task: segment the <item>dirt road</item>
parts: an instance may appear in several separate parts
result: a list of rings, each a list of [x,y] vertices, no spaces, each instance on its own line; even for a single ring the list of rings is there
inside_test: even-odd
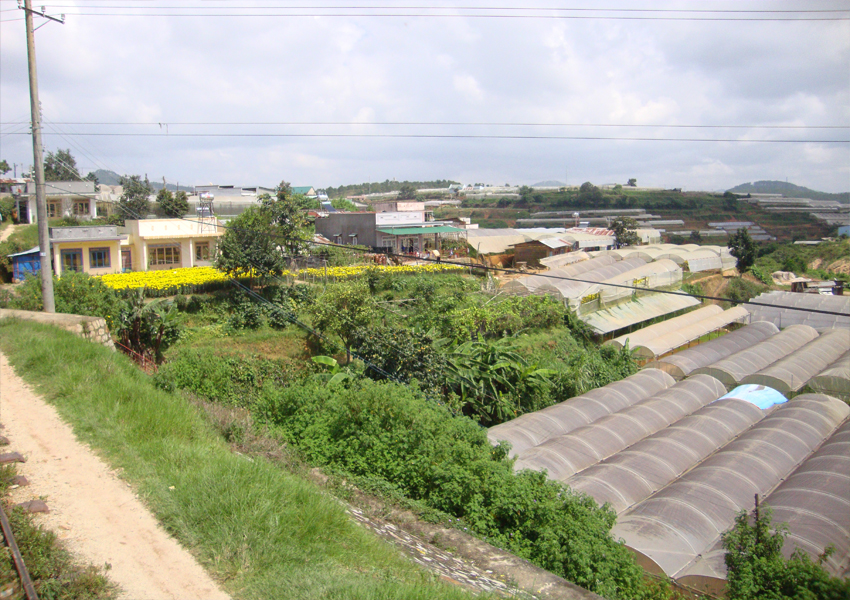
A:
[[[43,497],[50,508],[50,514],[38,515],[39,522],[55,532],[82,559],[96,565],[112,565],[106,575],[123,589],[122,597],[131,600],[228,600],[229,596],[223,593],[189,553],[162,529],[148,509],[140,502],[127,483],[123,481],[88,447],[77,441],[69,426],[62,421],[52,407],[30,390],[11,368],[4,355],[0,353],[0,421],[5,427],[3,433],[11,442],[9,449],[20,452],[28,461],[18,467],[18,473],[25,475],[31,484],[12,491],[15,503]]]

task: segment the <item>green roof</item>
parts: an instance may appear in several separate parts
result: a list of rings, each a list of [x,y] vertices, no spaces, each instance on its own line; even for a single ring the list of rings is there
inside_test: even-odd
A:
[[[390,229],[377,229],[378,232],[393,235],[413,235],[426,234],[449,233],[461,233],[465,231],[463,229],[447,226],[434,226],[432,227],[406,227]]]
[[[290,188],[293,194],[306,194],[315,189],[311,186],[293,186]]]

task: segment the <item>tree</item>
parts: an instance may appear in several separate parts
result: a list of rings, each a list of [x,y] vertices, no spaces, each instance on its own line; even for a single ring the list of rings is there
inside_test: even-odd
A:
[[[771,532],[772,513],[769,507],[761,507],[757,505],[752,520],[746,511],[741,511],[736,518],[734,527],[722,536],[727,572],[727,597],[731,600],[754,600],[768,598],[774,600],[813,599],[836,600],[850,598],[850,580],[833,577],[823,568],[822,563],[835,548],[830,548],[816,562],[798,548],[787,561],[783,556],[782,549],[788,531],[786,524],[780,524]]]
[[[630,187],[636,187],[636,178],[629,178],[627,183],[626,185]]]
[[[636,245],[640,245],[640,239],[636,232],[637,223],[634,219],[627,217],[619,217],[613,221],[609,227],[614,233],[617,247]]]
[[[578,199],[581,204],[588,206],[596,206],[603,202],[603,195],[600,189],[590,182],[585,182],[580,186],[579,191]]]
[[[738,269],[743,273],[753,265],[756,257],[757,247],[755,242],[750,236],[746,228],[740,228],[729,240],[727,246],[731,253],[737,260]]]
[[[149,196],[153,193],[153,189],[146,176],[143,182],[138,174],[130,176],[122,176],[120,180],[123,187],[123,192],[119,200],[119,213],[122,219],[145,219],[150,211],[150,207]]]
[[[180,191],[173,194],[164,187],[157,193],[156,200],[159,212],[170,218],[180,218],[187,214],[189,210],[189,205],[186,192]]]
[[[97,175],[93,172],[89,172],[85,178],[84,179],[88,181],[92,181],[96,188],[99,184],[99,181]]]
[[[7,161],[4,159],[5,160],[0,160],[0,174],[4,174],[12,170]]]
[[[695,229],[691,231],[689,238],[691,242],[697,244],[701,243],[702,239],[702,236],[698,230]]]
[[[230,223],[224,235],[219,240],[216,261],[216,267],[232,276],[244,276],[252,273],[262,278],[274,276],[286,269],[286,262],[276,237],[276,229],[271,219],[271,215],[260,206],[251,206]]]
[[[335,335],[341,339],[346,351],[347,361],[350,362],[352,344],[356,338],[359,331],[372,325],[375,315],[375,307],[374,300],[364,280],[343,282],[329,285],[319,300],[311,308],[313,326],[324,334]]]
[[[301,194],[292,194],[290,184],[285,181],[280,181],[275,198],[265,197],[261,199],[262,210],[269,214],[270,221],[275,227],[275,233],[278,243],[285,248],[292,254],[298,254],[304,250],[310,237],[309,223],[306,216],[307,198]]]
[[[414,186],[410,184],[404,184],[400,187],[397,199],[400,200],[411,200],[415,199],[416,195],[416,190]]]
[[[45,181],[69,181],[81,179],[77,169],[76,162],[69,149],[64,150],[58,149],[55,154],[52,152],[48,152],[44,160],[44,175]]]

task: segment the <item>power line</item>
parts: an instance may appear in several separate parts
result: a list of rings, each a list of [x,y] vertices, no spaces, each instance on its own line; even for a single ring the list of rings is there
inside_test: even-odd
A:
[[[113,133],[80,132],[74,136],[99,137],[201,138],[319,138],[375,138],[398,139],[494,139],[517,140],[561,140],[584,141],[625,141],[670,142],[737,143],[788,143],[792,144],[809,143],[850,143],[850,139],[774,139],[754,138],[750,139],[730,138],[678,138],[656,137],[602,136],[533,135],[467,134],[363,134],[359,133],[347,134],[342,133],[332,134],[308,134],[292,133],[286,134],[264,133]],[[26,135],[23,133],[10,133],[7,135]]]
[[[96,122],[92,121],[62,122],[51,122],[55,125],[149,126],[244,126],[412,126],[495,126],[518,127],[583,127],[606,128],[645,128],[722,129],[850,129],[850,125],[800,125],[706,124],[643,124],[609,123],[509,122],[395,121],[284,121],[272,122],[250,121],[220,121],[152,122]],[[7,124],[0,121],[0,125]]]

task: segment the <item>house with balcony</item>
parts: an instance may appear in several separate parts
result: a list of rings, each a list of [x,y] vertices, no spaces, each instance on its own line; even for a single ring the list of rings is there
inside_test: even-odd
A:
[[[74,217],[82,221],[90,220],[97,217],[97,203],[99,196],[93,181],[49,181],[44,183],[47,215],[49,219],[68,217]],[[36,186],[34,181],[27,181],[25,188],[16,198],[16,206],[19,223],[37,223],[36,198]]]

